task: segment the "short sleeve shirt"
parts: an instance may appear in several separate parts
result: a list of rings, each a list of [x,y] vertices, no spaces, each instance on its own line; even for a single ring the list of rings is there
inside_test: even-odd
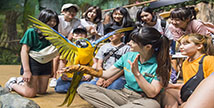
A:
[[[103,69],[105,69],[105,70],[112,66],[120,57],[130,50],[130,46],[126,45],[125,45],[119,49],[112,55],[103,63]],[[101,59],[103,60],[108,54],[112,49],[113,51],[116,50],[116,47],[112,45],[110,44],[112,43],[107,43],[105,44],[102,46],[101,46],[96,55],[95,58]]]
[[[59,20],[58,31],[60,33],[64,36],[68,36],[69,34],[73,32],[74,29],[82,25],[81,24],[81,23],[79,19],[75,18],[73,18],[71,22],[69,22],[65,21],[63,14],[62,16],[59,16]]]
[[[192,33],[197,33],[203,35],[210,35],[210,31],[207,29],[206,25],[205,25],[199,20],[193,20],[189,22],[187,26],[185,31],[180,29],[181,28],[177,28],[171,24],[169,28],[173,35],[174,40],[178,40],[181,36],[186,35]]]
[[[136,57],[139,53],[137,52],[128,52],[122,56],[114,65],[116,68],[119,68],[124,70],[124,75],[126,80],[126,84],[124,86],[125,88],[133,90],[138,92],[142,92],[143,91],[139,86],[135,78],[135,77],[131,71],[131,68],[129,63],[128,62],[129,59],[132,63]],[[145,61],[142,65],[138,59],[138,65],[139,71],[148,82],[150,83],[154,80],[160,80],[157,77],[156,71],[158,64],[157,66],[157,62],[155,56],[152,56],[149,60]],[[149,77],[145,76],[145,73],[151,74],[153,76],[155,77]]]
[[[39,37],[38,33],[36,32],[34,28],[31,28],[27,30],[21,40],[20,39],[20,44],[25,44],[29,46],[30,48],[30,50],[37,51],[39,51],[44,48],[50,45],[51,44],[47,39],[46,41],[45,37]]]
[[[202,56],[192,61],[187,61],[190,59],[186,59],[183,63],[182,67],[183,77],[184,83],[185,83],[198,72],[199,66],[199,61],[201,60]],[[214,56],[206,56],[203,61],[203,66],[204,78],[208,77],[213,71],[214,73]]]

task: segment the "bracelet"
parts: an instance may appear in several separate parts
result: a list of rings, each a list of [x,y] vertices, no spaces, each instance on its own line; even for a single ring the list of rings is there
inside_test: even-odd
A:
[[[138,77],[142,74],[139,72],[135,75]]]

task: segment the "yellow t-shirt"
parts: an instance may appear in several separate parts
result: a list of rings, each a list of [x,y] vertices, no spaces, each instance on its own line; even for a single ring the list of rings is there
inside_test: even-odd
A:
[[[185,83],[198,72],[199,64],[199,62],[203,56],[200,57],[195,60],[189,62],[189,60],[188,62],[189,58],[184,61],[182,67],[183,77],[184,83]],[[213,71],[214,73],[214,56],[206,56],[203,61],[203,66],[204,78],[208,77]]]

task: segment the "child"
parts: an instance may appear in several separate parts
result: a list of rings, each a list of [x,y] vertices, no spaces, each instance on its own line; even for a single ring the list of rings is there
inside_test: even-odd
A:
[[[89,74],[94,75],[99,77],[108,78],[114,75],[119,71],[124,70],[124,75],[126,80],[126,84],[125,84],[123,89],[119,90],[111,90],[101,87],[94,85],[88,84],[84,84],[80,85],[77,91],[81,97],[90,103],[94,106],[100,108],[116,107],[133,108],[141,107],[150,108],[161,108],[157,101],[155,97],[157,97],[160,92],[162,88],[167,86],[169,81],[169,76],[171,68],[169,54],[169,42],[168,38],[160,34],[156,29],[148,27],[136,28],[130,35],[132,40],[128,44],[131,46],[130,50],[133,52],[128,52],[121,57],[116,63],[105,71],[100,70],[95,72],[92,68],[85,66],[72,65],[67,71],[80,71]]]
[[[110,43],[107,43],[101,46],[96,55],[95,58],[98,59],[97,68],[98,70],[102,69],[105,70],[109,68],[111,66],[123,55],[127,52],[129,51],[129,46],[121,42],[121,39],[124,35],[124,33],[116,33],[118,34],[114,34],[109,40],[110,40]],[[125,83],[125,79],[123,75],[123,71],[122,71],[117,74],[113,76],[112,77],[107,79],[99,78],[95,78],[91,81],[88,83],[96,85],[110,89],[122,89]],[[117,29],[120,29],[120,27],[115,25],[116,26],[111,26],[106,29],[105,32],[107,33]]]
[[[214,58],[214,46],[213,48],[211,37],[198,34],[188,34],[190,35],[185,35],[180,38],[178,42],[180,43],[180,50],[182,55],[185,55],[189,57],[183,62],[182,68],[184,84],[194,76],[197,72],[199,68],[199,62],[204,55],[206,55],[203,61],[203,70],[204,78],[208,77],[213,71],[214,73],[214,62],[213,64]],[[172,106],[173,108],[177,108],[178,106],[178,104],[182,104],[183,102],[181,101],[180,91],[183,86],[183,84],[170,84],[166,90],[166,92],[164,100],[164,104],[168,106]]]
[[[130,16],[130,15],[126,8],[122,7],[119,7],[115,8],[111,14],[111,19],[112,19],[110,23],[105,26],[110,26],[108,25],[113,26],[113,25],[120,26],[121,28],[128,27],[133,27],[134,25],[134,23]],[[129,42],[130,40],[130,36],[129,38],[130,30],[129,32],[125,32],[125,36],[122,38],[122,42],[126,43],[125,44]]]
[[[174,37],[172,38],[177,41],[181,36],[190,34],[191,33],[195,33],[203,35],[211,35],[211,31],[208,28],[202,21],[198,20],[196,20],[196,12],[194,8],[195,7],[184,7],[182,8],[177,8],[173,10],[170,14],[171,22],[171,24],[169,28],[172,33]]]
[[[65,36],[69,38],[72,38],[72,33],[74,29],[79,27],[81,24],[80,20],[74,17],[76,16],[79,9],[79,7],[75,4],[67,3],[69,4],[64,4],[61,9],[62,16],[61,14],[59,17],[59,22],[60,20],[58,28],[59,33],[60,33]]]
[[[102,21],[101,23],[102,17],[102,13],[101,9],[97,6],[93,6],[89,7],[83,15],[83,19],[81,19],[81,24],[86,28],[88,32],[90,37],[89,39],[91,42],[95,41],[100,38],[100,37],[104,35],[104,27]]]
[[[19,85],[19,82],[13,77],[7,82],[5,86],[11,90],[13,90],[19,94],[26,97],[35,97],[37,93],[42,94],[46,93],[47,88],[50,75],[51,75],[52,69],[52,61],[51,61],[47,63],[39,63],[29,56],[29,52],[32,50],[33,51],[39,51],[50,45],[51,43],[47,40],[45,38],[38,29],[33,28],[29,28],[25,33],[23,37],[20,41],[20,44],[22,44],[21,53],[21,60],[22,64],[21,69],[21,73],[24,83],[23,85]],[[57,26],[59,22],[58,17],[58,16],[54,11],[47,9],[45,9],[40,12],[39,17],[38,19],[53,28],[57,29]]]
[[[55,91],[58,93],[66,93],[70,86],[73,75],[73,73],[66,73],[68,74],[63,73],[62,76],[60,76],[57,80],[56,86],[55,87]],[[87,38],[87,32],[85,28],[76,28],[75,30],[74,28],[72,40],[74,41],[78,41],[78,40],[83,38]],[[66,61],[67,60],[61,59],[59,65],[59,71],[58,69],[59,73],[63,67],[64,69],[64,67],[72,65],[71,63]],[[85,75],[80,83],[80,84],[89,80],[90,78],[89,76]]]
[[[137,11],[136,20],[140,25],[141,23],[141,26],[145,26],[152,27],[156,29],[161,33],[165,35],[170,39],[168,40],[173,40],[172,34],[171,33],[168,28],[169,24],[167,21],[163,20],[162,20],[155,15],[153,11],[154,10],[149,7],[143,7],[145,8],[141,8]]]
[[[73,30],[81,25],[80,20],[76,18],[75,17],[79,9],[79,7],[75,4],[67,3],[69,4],[64,4],[61,9],[61,14],[63,14],[59,16],[59,20],[58,31],[60,33],[69,39],[73,38],[72,37],[72,32]],[[58,55],[55,59],[54,57],[53,64],[53,77],[51,81],[50,82],[49,86],[51,87],[55,87],[56,85],[56,81],[57,75],[56,71],[58,70],[59,61],[59,57]]]

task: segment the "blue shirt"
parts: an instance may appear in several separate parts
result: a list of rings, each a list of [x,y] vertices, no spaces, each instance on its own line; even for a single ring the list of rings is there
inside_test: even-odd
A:
[[[124,75],[126,80],[126,84],[124,86],[125,88],[133,90],[137,92],[143,92],[143,91],[139,86],[136,80],[134,75],[131,71],[131,67],[129,63],[128,62],[129,59],[132,63],[136,57],[139,53],[137,52],[128,52],[120,58],[114,65],[116,67],[120,69],[123,69],[124,71]],[[153,79],[158,80],[156,72],[157,66],[158,66],[157,63],[155,56],[152,56],[149,60],[145,61],[142,65],[138,59],[138,65],[139,71],[148,82],[151,83]],[[151,77],[145,76],[145,73],[147,73],[153,76],[154,77]]]

